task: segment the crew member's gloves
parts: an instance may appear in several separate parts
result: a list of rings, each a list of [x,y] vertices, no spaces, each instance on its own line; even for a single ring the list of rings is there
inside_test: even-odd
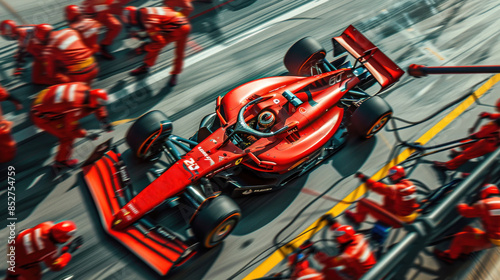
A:
[[[479,117],[484,119],[485,118],[490,118],[491,116],[491,114],[487,112],[482,112],[479,116]]]
[[[18,67],[14,70],[13,75],[14,76],[22,76],[25,69],[21,67]]]
[[[361,172],[356,172],[355,177],[360,179],[362,182],[366,182],[368,180],[368,176],[367,176]]]
[[[70,254],[74,252],[78,249],[83,245],[83,237],[81,236],[77,236],[73,241],[64,247],[63,247],[62,251],[70,253]]]

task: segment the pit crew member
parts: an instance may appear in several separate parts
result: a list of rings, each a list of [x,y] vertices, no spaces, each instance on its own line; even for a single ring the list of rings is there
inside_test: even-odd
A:
[[[389,169],[388,174],[390,181],[392,181],[393,185],[387,185],[369,178],[361,172],[357,172],[355,176],[365,183],[371,190],[383,196],[384,200],[382,207],[383,208],[397,216],[402,221],[408,223],[413,222],[418,215],[416,211],[419,206],[416,202],[416,188],[410,180],[405,179],[406,173],[403,167],[399,166],[394,166]],[[366,207],[364,201],[369,199],[363,198],[358,202],[356,212],[345,210],[346,217],[357,223],[363,222],[366,218],[367,214],[371,214],[375,219],[380,220],[377,213]],[[369,201],[371,203],[375,202]]]
[[[29,54],[33,55],[34,61],[32,67],[32,78],[35,83],[37,77],[36,73],[40,72],[43,66],[40,59],[42,50],[44,46],[35,40],[33,40],[34,36],[35,25],[18,25],[12,20],[4,20],[0,25],[0,30],[3,38],[10,41],[18,40],[18,49],[14,57],[16,64],[13,76],[20,76],[24,71],[24,65],[26,56]]]
[[[11,134],[12,122],[3,119],[1,107],[0,108],[0,150],[2,151],[0,154],[0,163],[11,161],[14,157],[16,152],[16,143],[13,139]],[[16,107],[16,111],[22,109],[22,105],[20,101],[14,97],[9,94],[4,88],[0,86],[0,102],[5,101],[10,101],[14,103]]]
[[[81,11],[79,6],[75,5],[70,5],[65,8],[65,17],[69,24],[70,28],[78,31],[83,41],[88,48],[95,54],[99,51],[100,48],[98,43],[99,31],[102,27],[101,24],[94,19],[84,16]]]
[[[169,82],[170,87],[177,85],[177,75],[182,72],[183,62],[185,49],[188,37],[191,27],[186,17],[168,7],[151,7],[138,9],[132,6],[127,6],[122,15],[122,19],[128,26],[137,28],[143,32],[139,33],[145,33],[145,37],[150,39],[150,42],[141,46],[137,51],[138,53],[147,52],[146,57],[144,59],[144,64],[130,73],[135,76],[149,73],[149,68],[154,65],[162,49],[172,42],[176,43],[174,63]]]
[[[435,249],[434,253],[439,258],[447,262],[452,262],[461,256],[467,255],[473,252],[489,248],[493,246],[500,246],[500,192],[497,186],[492,184],[485,184],[482,188],[479,193],[480,198],[477,202],[470,206],[466,204],[461,204],[457,205],[457,210],[460,215],[467,218],[480,218],[482,224],[485,231],[480,229],[467,226],[460,232],[455,235],[448,250],[442,251]]]
[[[481,139],[476,142],[462,146],[464,151],[454,151],[454,154],[458,154],[454,158],[446,162],[435,161],[434,165],[439,168],[443,169],[452,170],[456,169],[471,159],[479,157],[496,150],[500,145],[500,99],[498,99],[496,103],[496,109],[498,113],[493,113],[483,112],[478,116],[483,119],[487,119],[491,120],[489,123],[481,127],[479,131],[470,135],[470,139]]]
[[[68,264],[71,259],[71,254],[83,244],[83,239],[80,237],[75,237],[71,243],[61,248],[61,253],[58,255],[58,244],[62,244],[68,242],[76,234],[77,228],[74,222],[68,220],[56,223],[50,221],[42,223],[32,228],[24,230],[18,234],[15,240],[15,244],[8,244],[8,248],[14,247],[16,255],[16,263],[15,272],[7,269],[7,280],[36,280],[42,278],[42,270],[40,266],[40,262],[44,262],[52,271],[60,271]]]
[[[50,87],[40,92],[33,103],[31,110],[31,118],[35,125],[58,138],[60,143],[54,166],[57,170],[74,167],[79,161],[75,159],[70,159],[73,143],[76,138],[85,137],[88,133],[79,126],[78,120],[90,114],[95,113],[103,128],[107,131],[112,131],[113,127],[108,121],[106,108],[103,104],[108,98],[106,90],[100,89],[91,90],[89,86],[83,83],[76,82],[72,83],[61,84]],[[97,139],[97,135],[89,135],[88,138]]]
[[[47,84],[51,85],[55,84],[73,82],[84,82],[90,85],[93,80],[98,74],[99,68],[91,50],[84,44],[78,32],[70,28],[63,29],[58,31],[54,31],[52,26],[48,24],[40,24],[35,27],[35,39],[45,46],[42,51],[41,58],[44,68],[33,74],[37,76],[36,83],[41,84]]]
[[[335,239],[340,244],[340,253],[336,256],[330,257],[325,253],[320,251],[315,253],[314,257],[318,262],[324,266],[322,272],[324,275],[325,279],[333,280],[340,279],[359,279],[370,269],[375,265],[376,259],[367,241],[362,234],[356,234],[352,226],[335,223],[331,228],[334,232]]]
[[[121,23],[118,20],[111,12],[111,5],[113,4],[113,0],[84,0],[81,6],[83,12],[91,17],[96,20],[108,29],[104,39],[100,43],[100,53],[105,59],[112,60],[115,58],[109,51],[109,46],[113,43],[114,39],[118,36],[121,31],[122,27]]]

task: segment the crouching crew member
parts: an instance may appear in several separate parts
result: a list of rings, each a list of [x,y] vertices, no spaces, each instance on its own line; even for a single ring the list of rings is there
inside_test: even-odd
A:
[[[500,145],[500,113],[492,113],[484,112],[479,115],[480,118],[492,120],[489,123],[481,127],[479,131],[471,135],[470,134],[470,139],[481,139],[476,142],[462,146],[464,150],[460,152],[456,151],[453,153],[457,154],[454,158],[446,162],[434,162],[434,165],[439,168],[451,170],[455,170],[456,169],[471,159],[479,157],[496,150]],[[496,108],[497,112],[500,112],[500,99],[498,99],[496,103]]]
[[[42,271],[39,262],[44,262],[52,271],[60,271],[68,264],[71,259],[71,254],[82,245],[83,241],[82,237],[77,237],[69,244],[60,249],[62,253],[58,254],[58,244],[62,244],[67,242],[76,234],[77,226],[71,221],[64,221],[55,223],[49,221],[40,224],[32,228],[24,230],[18,234],[15,240],[15,244],[9,244],[8,247],[14,246],[16,255],[16,265],[14,271],[7,270],[7,280],[37,280],[42,278]]]
[[[381,207],[393,214],[402,221],[408,223],[413,222],[418,215],[416,211],[419,206],[416,201],[416,188],[412,182],[405,178],[406,174],[404,168],[400,166],[394,166],[389,169],[388,176],[393,185],[387,185],[369,178],[365,175],[359,172],[355,176],[365,183],[371,190],[381,195],[383,195],[384,199],[383,205]],[[346,211],[346,217],[357,223],[363,222],[366,218],[367,214],[371,214],[375,218],[380,221],[383,217],[366,206],[368,204],[376,204],[370,200],[363,198],[358,203],[356,213],[349,210]]]
[[[1,107],[0,108],[0,152],[1,150],[0,157],[0,163],[11,161],[15,156],[17,148],[16,147],[16,143],[12,137],[11,132],[12,126],[12,122],[3,119]],[[22,105],[20,101],[9,94],[5,89],[0,86],[0,102],[5,101],[10,101],[14,103],[16,107],[16,111],[22,109]]]
[[[87,132],[79,126],[78,120],[94,112],[106,131],[110,131],[113,129],[107,118],[107,112],[103,103],[108,97],[106,91],[102,89],[96,89],[92,90],[85,84],[76,82],[57,85],[48,88],[40,92],[34,102],[31,109],[31,117],[35,125],[58,138],[60,143],[54,166],[56,169],[70,168],[75,166],[79,161],[75,159],[70,159],[74,140],[86,136]],[[90,138],[97,138],[97,136],[93,136]]]
[[[51,85],[55,84],[73,82],[84,82],[90,85],[94,79],[98,74],[99,69],[92,52],[83,42],[78,32],[70,28],[68,28],[58,31],[54,31],[52,26],[47,23],[36,26],[34,35],[36,40],[42,42],[45,46],[42,52],[41,58],[44,68],[39,72],[34,74],[39,76],[36,83],[41,84],[47,84]]]
[[[13,75],[15,76],[19,76],[23,74],[24,70],[25,59],[29,53],[34,59],[32,67],[32,79],[35,83],[39,72],[43,71],[43,64],[41,60],[41,55],[42,51],[45,46],[38,41],[34,39],[35,25],[18,25],[12,20],[4,20],[0,25],[0,30],[3,38],[10,41],[18,40],[18,49],[14,57],[16,63]]]
[[[461,256],[492,247],[493,246],[500,246],[500,192],[497,186],[492,184],[486,184],[480,191],[480,200],[470,206],[466,204],[460,204],[456,206],[459,214],[467,218],[480,218],[482,224],[485,231],[467,225],[463,230],[455,235],[448,250],[442,251],[436,249],[434,252],[437,257],[447,262],[452,262]]]
[[[94,19],[87,17],[83,15],[80,8],[76,5],[70,5],[65,8],[65,17],[69,24],[70,28],[78,31],[82,39],[85,44],[92,52],[94,54],[98,53],[100,48],[98,43],[99,31],[102,27],[101,24]]]
[[[118,36],[122,28],[121,24],[118,20],[111,12],[111,5],[113,4],[113,0],[84,0],[81,6],[83,12],[91,17],[100,23],[108,29],[105,38],[101,41],[100,46],[100,53],[105,59],[112,60],[115,58],[109,51],[109,46],[113,43],[114,39]]]
[[[176,43],[174,63],[169,84],[171,86],[177,85],[177,75],[182,72],[183,62],[185,49],[188,37],[191,27],[187,19],[181,14],[167,7],[151,7],[138,9],[132,6],[127,6],[122,15],[123,21],[129,26],[138,28],[139,30],[146,31],[147,35],[151,42],[143,45],[137,52],[145,51],[147,53],[143,65],[131,72],[131,75],[139,75],[148,73],[150,67],[154,65],[162,49],[172,42]]]
[[[357,234],[351,226],[336,223],[330,228],[334,230],[334,235],[340,246],[340,254],[332,257],[323,252],[317,252],[314,256],[315,259],[325,267],[321,271],[324,275],[325,279],[331,280],[344,279],[359,279],[376,264],[376,259],[367,241],[362,234]]]

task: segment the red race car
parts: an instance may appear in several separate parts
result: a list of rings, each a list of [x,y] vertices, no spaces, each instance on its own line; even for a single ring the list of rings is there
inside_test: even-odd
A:
[[[228,195],[246,195],[271,191],[281,187],[291,180],[305,173],[341,147],[345,141],[348,131],[369,139],[384,126],[392,115],[392,108],[379,96],[367,94],[366,90],[378,82],[381,92],[396,82],[405,73],[400,68],[356,29],[350,25],[341,36],[332,38],[335,61],[327,62],[325,49],[311,37],[301,39],[290,48],[283,59],[289,75],[265,78],[246,83],[217,98],[215,112],[203,118],[198,132],[188,140],[171,134],[172,124],[161,111],[152,111],[139,118],[129,129],[126,140],[135,156],[147,160],[156,160],[164,153],[172,165],[157,174],[157,178],[135,196],[132,191],[128,174],[119,154],[106,143],[91,156],[84,166],[84,175],[100,214],[105,230],[161,274],[166,274],[171,268],[184,262],[196,251],[195,246],[214,247],[230,234],[240,219],[240,209]],[[170,205],[179,207],[195,238],[188,239],[170,229],[151,222],[146,214],[166,201]]]

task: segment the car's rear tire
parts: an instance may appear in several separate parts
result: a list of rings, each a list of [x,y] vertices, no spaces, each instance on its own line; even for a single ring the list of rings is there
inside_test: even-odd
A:
[[[194,234],[205,248],[211,248],[216,246],[222,242],[233,230],[239,221],[241,216],[241,211],[237,204],[229,197],[225,195],[221,195],[206,202],[206,205],[202,205],[202,208],[192,220],[190,224]]]
[[[372,137],[385,126],[392,116],[393,112],[389,104],[382,98],[377,96],[374,96],[362,102],[360,106],[356,109],[352,115],[351,120],[351,128],[361,137],[367,139]]]
[[[151,111],[145,114],[135,121],[133,125],[128,129],[126,136],[126,141],[134,154],[140,159],[152,161],[160,157],[163,147],[164,140],[172,133],[172,123],[163,112],[156,110],[155,111]]]
[[[288,50],[284,57],[284,64],[286,68],[287,68],[291,75],[309,75],[310,67],[318,63],[318,61],[323,60],[326,56],[326,52],[319,42],[311,37],[305,37],[298,41],[293,45]]]

